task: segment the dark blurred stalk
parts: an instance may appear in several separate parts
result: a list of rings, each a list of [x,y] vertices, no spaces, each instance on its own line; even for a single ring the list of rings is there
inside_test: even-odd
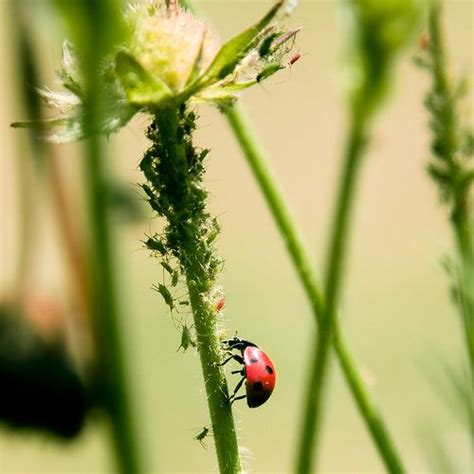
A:
[[[89,139],[85,141],[83,162],[90,223],[90,248],[89,263],[92,275],[93,313],[96,332],[96,348],[98,356],[98,371],[96,381],[103,404],[109,415],[112,426],[112,437],[119,469],[124,474],[132,474],[143,472],[138,451],[138,430],[133,415],[129,393],[130,388],[125,365],[126,356],[120,328],[115,264],[117,260],[113,246],[113,232],[108,211],[108,196],[106,158],[103,146],[103,140],[93,132],[99,129],[101,121],[100,116],[101,93],[97,86],[100,82],[98,71],[103,51],[97,43],[105,26],[97,20],[102,19],[106,21],[106,15],[99,3],[87,2],[87,17],[92,31],[83,33],[89,34],[89,46],[84,67],[86,74],[86,94],[84,120],[84,130],[91,131]]]
[[[142,473],[138,455],[137,444],[138,439],[136,427],[133,417],[129,395],[129,386],[125,368],[125,354],[119,324],[119,317],[113,255],[112,234],[107,207],[106,191],[106,173],[102,146],[98,137],[91,137],[85,145],[84,170],[86,180],[86,194],[89,209],[91,238],[89,262],[92,273],[93,293],[93,312],[96,335],[96,350],[98,358],[98,368],[95,381],[99,392],[99,396],[110,417],[112,428],[112,437],[119,469],[124,474]],[[94,123],[95,117],[94,107],[89,107],[88,116],[90,123]],[[93,100],[94,95],[88,95],[89,100]]]
[[[108,195],[106,159],[102,139],[95,134],[100,129],[102,101],[99,70],[101,62],[121,38],[123,31],[119,3],[114,0],[104,0],[99,2],[92,0],[73,2],[62,0],[53,0],[53,4],[66,22],[71,36],[79,51],[85,80],[84,117],[84,130],[89,139],[85,141],[83,161],[85,180],[85,190],[88,208],[90,237],[88,244],[88,265],[91,276],[92,310],[97,358],[96,380],[99,398],[110,418],[112,441],[119,471],[125,474],[140,473],[143,469],[138,448],[138,427],[135,421],[129,393],[130,387],[126,370],[126,356],[120,326],[120,316],[117,293],[116,273],[117,259],[114,250],[114,237],[108,213]]]

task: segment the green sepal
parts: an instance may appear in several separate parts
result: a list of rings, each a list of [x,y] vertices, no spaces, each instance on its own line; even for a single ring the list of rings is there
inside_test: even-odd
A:
[[[224,44],[219,51],[200,82],[205,84],[219,81],[232,73],[237,66],[254,45],[254,41],[263,30],[273,19],[283,5],[284,1],[278,1],[274,6],[259,22]]]
[[[133,105],[141,107],[157,107],[164,104],[172,95],[172,92],[165,82],[158,78],[151,75],[129,54],[123,51],[119,51],[116,56],[116,70],[127,97],[128,102]]]
[[[190,85],[188,84],[193,84],[198,78],[201,72],[200,67],[202,61],[203,53],[203,49],[206,32],[204,32],[201,42],[200,47],[189,76],[186,82],[186,86]]]

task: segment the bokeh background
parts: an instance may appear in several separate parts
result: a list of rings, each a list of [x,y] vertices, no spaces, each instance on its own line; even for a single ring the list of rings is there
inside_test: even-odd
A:
[[[448,280],[441,266],[441,258],[453,250],[446,212],[425,172],[429,142],[422,100],[429,83],[425,74],[410,63],[414,50],[407,52],[397,71],[397,80],[376,125],[359,192],[343,303],[344,331],[411,471],[427,472],[423,439],[426,430],[436,433],[468,472],[468,441],[426,373],[441,360],[459,364],[463,352],[457,317],[448,295]],[[270,354],[278,370],[278,384],[272,399],[258,410],[249,411],[244,402],[234,406],[246,469],[255,472],[290,472],[298,431],[308,348],[314,326],[309,308],[263,200],[222,116],[209,108],[202,108],[196,142],[212,149],[207,177],[212,209],[223,226],[218,248],[226,261],[222,282],[226,293],[225,319],[228,331],[257,342]],[[243,100],[314,256],[314,264],[321,269],[345,126],[342,62],[344,38],[339,1],[302,1],[292,18],[291,26],[304,26],[296,45],[304,57],[292,68],[244,94]],[[140,224],[116,224],[116,244],[119,261],[120,301],[134,400],[141,427],[140,443],[147,457],[148,472],[210,472],[217,468],[211,439],[206,450],[192,438],[209,421],[198,358],[192,351],[176,352],[180,337],[160,296],[149,288],[161,279],[162,272],[141,244],[144,234],[160,227],[150,214]],[[10,37],[16,26],[9,19],[7,0],[1,0],[0,28],[2,58],[0,62],[1,194],[0,296],[11,286],[18,242],[17,161],[26,159],[19,144],[20,131],[9,128],[9,122],[23,118],[15,82],[15,55]],[[114,468],[102,419],[94,415],[76,441],[62,444],[46,436],[15,433],[0,425],[0,473],[109,472]],[[383,472],[383,468],[334,362],[325,418],[321,465],[322,472]],[[35,230],[34,286],[67,299],[64,264],[47,190],[39,184],[32,191],[39,225]],[[452,71],[474,77],[473,1],[448,1],[444,3],[444,23]],[[109,141],[109,164],[140,200],[138,163],[147,145],[142,133],[147,118],[137,118]],[[201,6],[223,39],[230,37],[262,15],[270,2],[232,1],[202,1]],[[52,19],[40,12],[31,27],[42,53],[44,83],[54,87],[54,70],[59,66],[62,36]],[[80,195],[80,155],[75,145],[57,145],[71,192]],[[77,219],[81,219],[81,201],[77,201]],[[33,9],[41,0],[30,2]]]

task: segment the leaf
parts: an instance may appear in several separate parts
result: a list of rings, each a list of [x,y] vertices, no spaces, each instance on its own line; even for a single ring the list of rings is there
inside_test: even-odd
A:
[[[254,41],[262,31],[273,19],[284,3],[283,1],[278,1],[270,11],[256,24],[224,44],[219,51],[203,77],[202,82],[206,84],[209,82],[217,82],[233,72],[237,65],[240,63],[247,53],[254,46]]]
[[[121,50],[116,56],[116,70],[127,97],[129,103],[140,107],[157,106],[165,101],[173,94],[164,81],[151,75],[129,54]]]

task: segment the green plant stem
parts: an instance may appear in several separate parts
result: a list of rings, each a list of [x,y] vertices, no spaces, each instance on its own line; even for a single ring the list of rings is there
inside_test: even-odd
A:
[[[119,471],[125,474],[143,473],[137,448],[138,435],[128,393],[129,386],[125,369],[125,354],[119,326],[119,313],[117,305],[117,292],[115,279],[112,235],[107,208],[107,192],[104,156],[99,136],[92,136],[85,145],[84,167],[86,190],[90,219],[90,248],[89,267],[91,272],[93,307],[93,317],[98,364],[96,379],[98,394],[103,405],[110,418],[112,440]],[[97,119],[96,98],[94,93],[90,93],[87,119],[92,127]]]
[[[337,308],[344,273],[345,257],[350,236],[350,222],[358,175],[366,141],[363,117],[354,116],[351,121],[352,126],[349,132],[330,235],[325,284],[325,303],[323,323],[316,342],[313,346],[313,362],[310,372],[310,382],[307,386],[306,402],[300,441],[297,472],[304,473],[312,472],[317,463],[320,429],[324,411],[324,388],[328,370],[329,356],[332,334],[337,325]],[[393,443],[389,440],[387,431],[379,423],[376,417],[370,416],[372,423],[369,427],[377,447],[389,472],[404,472],[398,455],[392,447]],[[340,349],[343,356],[345,370],[351,369],[351,360],[335,330],[336,349]],[[361,402],[360,389],[364,385],[351,383],[352,390],[356,390],[356,398],[361,414],[365,417],[371,414]],[[347,378],[354,381],[355,371],[345,372]]]
[[[232,474],[240,472],[241,468],[235,427],[230,403],[228,401],[228,386],[222,365],[222,349],[218,334],[217,323],[212,298],[216,267],[218,260],[212,250],[212,241],[206,239],[211,220],[205,209],[206,192],[202,190],[201,171],[194,171],[198,158],[189,157],[195,153],[194,147],[190,148],[185,142],[186,133],[180,123],[181,118],[177,108],[170,107],[155,116],[159,132],[161,156],[155,157],[162,166],[156,180],[155,189],[163,183],[158,196],[165,199],[167,208],[163,213],[168,219],[173,249],[183,270],[187,285],[197,338],[197,348],[200,357],[219,469],[222,474]]]
[[[110,419],[112,442],[119,471],[125,474],[132,474],[143,472],[137,444],[139,438],[128,391],[130,386],[125,368],[125,357],[124,344],[120,328],[116,281],[115,276],[112,230],[108,210],[106,161],[101,138],[91,133],[91,138],[84,143],[84,171],[87,203],[90,219],[89,260],[89,269],[91,277],[93,325],[95,346],[97,357],[97,373],[94,381],[99,399]],[[96,124],[100,123],[100,106],[101,102],[100,91],[96,88],[97,65],[100,59],[91,49],[87,72],[87,100],[85,104],[84,126],[96,131]]]
[[[242,111],[235,107],[226,111],[226,115],[230,125],[253,173],[260,187],[287,247],[291,259],[311,304],[316,321],[319,322],[319,329],[323,331],[324,303],[312,269],[309,264],[310,260],[309,254],[302,242],[296,224],[291,216],[281,192],[271,172],[266,158],[251,129]],[[377,448],[386,465],[396,467],[397,452],[383,421],[364,386],[352,357],[349,352],[337,324],[333,327],[334,335],[334,346],[340,365],[355,401]]]
[[[360,162],[363,155],[364,132],[360,125],[362,122],[357,116],[352,122],[345,153],[329,241],[329,246],[325,285],[325,304],[323,322],[312,349],[312,363],[306,395],[306,400],[301,433],[297,472],[302,473],[312,472],[313,466],[317,466],[319,447],[319,438],[324,410],[324,395],[329,362],[329,354],[333,329],[337,315],[337,310],[336,306],[339,300],[346,251],[349,240],[349,222]]]
[[[365,384],[361,378],[357,367],[352,357],[347,350],[347,345],[336,320],[333,330],[333,344],[341,367],[351,391],[355,400],[361,416],[364,420],[381,458],[389,472],[396,473],[400,473],[405,472],[394,442],[379,411],[367,392]]]
[[[320,325],[322,321],[324,302],[320,287],[310,263],[309,253],[302,236],[287,205],[284,197],[270,168],[263,151],[252,131],[248,120],[240,107],[236,106],[226,110],[225,114],[232,130],[238,142],[264,196],[283,239],[295,269],[303,287],[310,300],[315,318]]]
[[[55,2],[56,7],[68,24],[71,35],[82,54],[81,58],[85,89],[83,128],[89,139],[85,142],[83,159],[87,202],[90,221],[89,256],[88,260],[90,273],[92,312],[95,348],[97,356],[97,370],[94,380],[98,398],[110,420],[110,435],[118,471],[124,474],[137,474],[143,472],[141,453],[139,449],[139,428],[134,415],[130,395],[131,388],[126,369],[126,355],[120,321],[115,264],[118,260],[114,251],[114,236],[108,211],[109,193],[106,159],[102,139],[95,133],[101,129],[103,102],[103,94],[100,87],[100,71],[102,62],[116,44],[120,36],[121,26],[118,16],[118,3],[113,0],[104,0],[100,2]]]
[[[188,268],[187,277],[187,283],[197,336],[198,348],[205,385],[213,435],[220,473],[225,474],[233,474],[241,471],[237,439],[231,406],[227,400],[228,394],[227,383],[223,369],[218,365],[222,363],[220,343],[217,333],[215,311],[209,305],[209,300],[203,296],[207,294],[200,283],[200,268]]]

